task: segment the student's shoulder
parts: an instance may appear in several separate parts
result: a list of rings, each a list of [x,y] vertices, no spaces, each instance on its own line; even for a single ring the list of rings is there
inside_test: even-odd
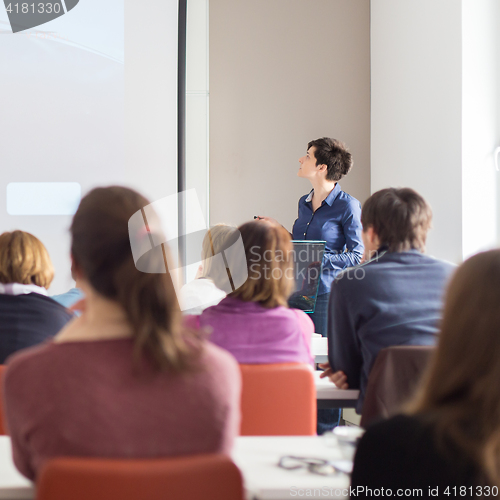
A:
[[[85,297],[83,291],[77,288],[73,288],[62,294],[51,295],[50,298],[61,305],[66,308],[70,307],[77,302]]]
[[[73,317],[73,313],[70,311],[63,305],[51,297],[36,293],[31,293],[23,296],[28,300],[32,302],[35,306],[41,309],[50,311],[54,315],[64,320],[69,320]]]
[[[363,437],[367,439],[380,439],[385,440],[387,436],[393,436],[397,434],[408,435],[408,433],[414,433],[420,431],[423,427],[422,422],[417,417],[408,415],[401,414],[376,422],[368,427],[367,431]]]
[[[214,368],[230,372],[239,372],[239,367],[238,363],[232,354],[228,351],[216,345],[209,341],[205,341],[202,347],[202,354],[206,368]]]
[[[353,290],[357,293],[362,289],[369,287],[372,281],[379,273],[383,264],[377,256],[377,258],[361,263],[355,266],[346,268],[337,275],[331,287],[336,287],[342,290],[343,293],[349,290]]]
[[[383,462],[389,459],[393,462],[397,456],[401,458],[406,456],[405,448],[410,447],[409,440],[413,443],[425,437],[426,430],[416,417],[407,415],[398,415],[388,419],[376,422],[370,425],[362,437],[358,445],[355,460],[353,475],[353,481],[357,482],[359,474],[365,475],[366,471],[361,469],[377,469],[381,461]]]
[[[433,256],[425,254],[422,254],[423,258],[427,260],[429,263],[441,268],[446,271],[451,272],[455,271],[458,267],[457,264],[445,260],[439,259]]]
[[[59,353],[56,346],[51,339],[41,344],[18,351],[7,358],[6,363],[7,370],[6,373],[6,383],[26,377],[29,379],[38,378],[40,374],[47,370],[53,369],[56,366],[54,362]]]
[[[287,315],[292,323],[297,323],[301,326],[302,330],[312,333],[314,333],[314,324],[310,316],[310,315],[299,309],[293,308],[288,308],[282,307],[287,313]]]
[[[433,276],[440,277],[444,280],[447,281],[455,271],[457,269],[457,265],[448,261],[442,260],[426,254],[420,254],[420,260],[424,263],[428,273],[432,274]]]
[[[208,387],[216,388],[219,390],[231,392],[233,390],[240,390],[241,386],[241,371],[238,363],[234,357],[230,352],[215,345],[208,341],[203,345],[202,360],[202,371],[206,374],[203,378]]]

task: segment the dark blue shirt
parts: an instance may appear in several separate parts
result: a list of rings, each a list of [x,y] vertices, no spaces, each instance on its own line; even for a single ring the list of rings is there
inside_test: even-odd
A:
[[[338,273],[345,268],[357,265],[361,260],[364,249],[361,235],[362,227],[360,219],[361,213],[361,206],[359,201],[343,191],[338,183],[319,207],[314,213],[311,202],[313,191],[300,198],[298,205],[298,217],[293,225],[292,234],[294,240],[322,240],[326,241],[325,253],[323,259],[323,268],[318,295],[322,295],[330,292],[332,283]]]
[[[60,304],[48,297],[37,293],[27,293],[29,294],[13,295],[0,294],[0,364],[4,363],[7,357],[18,350],[33,346],[53,337],[73,318],[73,314]]]
[[[437,339],[438,328],[441,317],[445,287],[456,266],[423,254],[416,249],[404,252],[381,252],[377,258],[339,274],[332,286],[329,311],[328,332],[328,347],[329,363],[334,371],[342,370],[346,374],[349,388],[360,389],[357,411],[361,411],[370,371],[378,353],[383,348],[399,345],[434,345]]]

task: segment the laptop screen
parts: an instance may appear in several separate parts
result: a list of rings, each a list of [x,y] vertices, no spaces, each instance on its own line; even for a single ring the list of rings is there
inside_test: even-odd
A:
[[[322,262],[326,241],[311,241],[293,240],[293,246],[295,289],[288,301],[290,307],[302,310],[308,313],[313,313],[315,308],[317,295],[322,271]]]

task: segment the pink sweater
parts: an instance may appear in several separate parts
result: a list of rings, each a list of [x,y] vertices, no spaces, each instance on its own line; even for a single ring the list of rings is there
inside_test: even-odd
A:
[[[269,309],[255,302],[245,302],[232,297],[226,297],[218,305],[205,309],[200,316],[186,316],[185,321],[188,326],[195,327],[208,327],[212,330],[210,341],[227,350],[236,358],[239,363],[257,364],[280,363],[313,363],[313,359],[310,349],[311,336],[314,331],[314,325],[311,319],[302,311],[281,306]]]
[[[79,456],[141,458],[216,452],[229,453],[235,436],[239,430],[239,415],[241,382],[239,368],[234,358],[214,345],[206,343],[197,371],[179,375],[156,373],[148,369],[140,375],[133,370],[132,357],[132,341],[127,339],[80,342],[50,343],[23,351],[11,358],[5,377],[5,400],[7,423],[12,439],[14,461],[19,471],[29,478],[34,479],[45,461],[55,456]]]

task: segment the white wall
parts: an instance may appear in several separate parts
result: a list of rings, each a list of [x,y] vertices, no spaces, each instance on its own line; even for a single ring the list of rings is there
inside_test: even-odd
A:
[[[309,139],[326,134],[344,139],[354,152],[355,168],[340,184],[362,201],[372,192],[390,186],[415,188],[433,207],[434,219],[427,246],[430,254],[458,263],[470,254],[500,243],[500,174],[494,170],[493,151],[500,143],[500,2],[496,0],[402,0],[351,1],[251,0],[210,0],[211,169],[210,186],[211,223],[222,221],[240,223],[258,213],[273,216],[290,228],[295,217],[297,198],[309,189],[307,181],[296,178],[297,160]]]
[[[370,52],[369,45],[370,17],[369,0],[210,0],[210,221],[240,224],[259,214],[272,216],[290,229],[297,214],[298,198],[311,189],[307,180],[297,178],[298,158],[305,153],[308,141],[323,136],[336,137],[346,142],[354,155],[354,169],[341,183],[342,188],[362,201],[369,195],[370,181]]]
[[[209,0],[188,0],[187,5],[186,62],[186,190],[195,189],[205,222],[209,223],[209,125],[209,61],[208,57],[209,39]],[[188,282],[195,278],[198,268],[198,264],[186,266],[184,280]]]
[[[461,2],[454,0],[373,0],[371,7],[371,192],[390,186],[414,188],[426,198],[434,210],[434,227],[428,239],[428,252],[438,257],[458,262],[462,259],[462,40]]]
[[[125,150],[124,183],[138,190],[152,201],[177,193],[177,106],[178,4],[177,0],[155,0],[154,5],[154,15],[147,9],[139,9],[136,13],[137,3],[130,0],[125,0]]]
[[[208,30],[209,10],[209,0],[188,0],[187,7],[186,92],[186,189],[196,189],[205,218],[208,223],[208,183],[209,179],[208,160],[209,143],[208,126],[209,100],[208,58],[209,36]]]
[[[462,124],[463,136],[463,252],[465,258],[479,251],[499,245],[499,206],[500,202],[499,189],[500,173],[495,170],[493,153],[496,147],[500,145],[500,4],[497,0],[463,0],[463,120]]]

